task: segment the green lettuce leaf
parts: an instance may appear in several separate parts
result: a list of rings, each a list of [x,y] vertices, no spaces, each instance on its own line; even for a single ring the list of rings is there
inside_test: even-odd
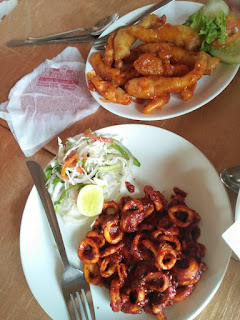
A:
[[[190,27],[193,29],[198,32],[202,39],[201,50],[203,50],[207,52],[211,52],[211,48],[210,43],[215,40],[218,39],[219,42],[223,44],[228,35],[226,31],[226,20],[225,16],[223,12],[221,12],[214,18],[209,18],[205,16],[201,13],[201,10],[200,10],[191,15],[184,24],[185,25]]]

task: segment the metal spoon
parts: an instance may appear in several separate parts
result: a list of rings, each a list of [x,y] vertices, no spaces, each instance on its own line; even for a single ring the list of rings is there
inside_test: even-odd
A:
[[[77,33],[81,33],[85,32],[85,34],[89,34],[93,36],[97,36],[99,35],[108,27],[119,18],[119,14],[118,13],[114,13],[100,20],[94,25],[90,28],[79,28],[72,30],[59,33],[41,37],[28,37],[27,40],[44,40],[42,41],[48,40],[62,38],[66,36],[72,35]]]
[[[223,183],[229,188],[235,192],[238,193],[240,188],[240,165],[238,165],[236,166],[230,167],[223,170],[220,174],[220,178]]]

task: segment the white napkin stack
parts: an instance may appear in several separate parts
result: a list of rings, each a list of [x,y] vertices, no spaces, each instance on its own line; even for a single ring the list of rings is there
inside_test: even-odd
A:
[[[18,2],[21,0],[0,0],[0,22],[2,21],[4,17],[12,11],[18,4]]]
[[[63,52],[51,60],[47,60],[40,65],[31,73],[23,77],[11,90],[9,96],[9,101],[0,104],[0,117],[6,120],[15,138],[18,142],[25,156],[30,156],[39,150],[54,137],[75,122],[95,112],[99,106],[92,97],[88,90],[85,78],[85,64],[82,57],[77,48],[71,47],[67,47]]]
[[[236,218],[236,222],[223,233],[222,236],[225,241],[233,251],[240,260],[240,192],[237,199],[236,208],[236,215],[235,213]]]
[[[240,220],[237,220],[228,230],[223,233],[222,237],[237,256],[240,260]]]

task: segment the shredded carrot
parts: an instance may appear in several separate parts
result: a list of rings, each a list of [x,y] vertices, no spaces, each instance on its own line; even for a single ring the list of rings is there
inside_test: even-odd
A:
[[[89,137],[92,141],[96,141],[107,142],[113,144],[114,144],[114,141],[112,139],[104,137],[99,136],[101,137],[99,137],[92,134],[91,135],[91,131],[92,130],[88,129],[84,131],[84,134]]]
[[[66,168],[70,166],[68,165],[72,165],[70,164],[79,157],[80,157],[79,154],[75,154],[75,155],[71,157],[71,158],[67,160],[62,169],[61,174],[61,178],[64,179],[68,179],[68,178],[65,174]]]
[[[84,169],[84,165],[80,165],[82,166],[78,166],[76,170],[77,170],[77,172],[81,173],[85,172],[82,170]]]

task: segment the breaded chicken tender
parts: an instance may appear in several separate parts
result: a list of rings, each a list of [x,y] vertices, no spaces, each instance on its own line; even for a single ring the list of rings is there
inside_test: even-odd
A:
[[[188,50],[195,50],[199,48],[201,43],[200,37],[196,31],[191,28],[187,26],[181,25],[176,25],[166,24],[156,30],[152,29],[147,29],[139,25],[135,26],[128,27],[127,30],[129,34],[137,38],[141,41],[146,43],[165,42],[169,42],[174,44],[177,46],[182,47]]]
[[[168,52],[170,56],[170,59],[171,63],[184,64],[188,66],[189,68],[193,68],[197,59],[198,59],[198,51],[186,50],[183,48],[171,45],[167,43],[145,43],[147,44],[142,44],[135,48],[133,52],[135,52],[135,56],[138,53],[148,53],[157,54],[163,50]],[[203,51],[202,50],[202,55],[206,61],[207,62],[207,66],[205,71],[205,75],[211,75],[215,72],[218,67],[221,60],[221,59],[214,57],[210,56],[210,55]]]
[[[122,59],[130,55],[130,47],[136,40],[138,38],[128,32],[128,28],[121,28],[114,39],[115,66],[119,68],[123,67],[122,66]],[[166,19],[166,15],[160,18],[156,15],[154,14],[150,14],[138,23],[138,26],[142,26],[144,28],[150,28],[156,26],[160,27],[159,26],[165,23]]]
[[[189,73],[184,76],[180,77],[175,77],[169,78],[171,77],[155,76],[145,76],[133,79],[127,82],[125,86],[126,92],[130,95],[138,98],[145,99],[154,99],[168,93],[179,92],[185,88],[189,87],[198,81],[203,75],[205,71],[207,64],[201,53],[199,51],[199,55],[194,67]]]
[[[89,79],[95,87],[98,92],[105,98],[113,102],[118,104],[127,105],[131,103],[131,98],[122,88],[118,87],[116,88],[111,82],[102,80],[99,76],[95,75],[89,78]]]
[[[182,76],[188,73],[189,69],[186,65],[182,64],[178,64],[172,65],[169,60],[166,60],[159,58],[155,55],[150,53],[145,53],[147,54],[142,54],[133,64],[136,70],[142,75],[161,75],[165,77]]]

